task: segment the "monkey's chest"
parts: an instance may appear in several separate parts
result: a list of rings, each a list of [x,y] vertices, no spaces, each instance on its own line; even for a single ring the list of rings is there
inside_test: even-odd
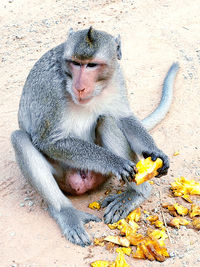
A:
[[[95,130],[97,119],[98,116],[89,112],[83,111],[77,112],[73,110],[73,112],[68,112],[70,113],[65,114],[62,124],[62,130],[63,130],[66,137],[68,136],[78,138],[86,141],[93,142],[94,142],[95,138]]]

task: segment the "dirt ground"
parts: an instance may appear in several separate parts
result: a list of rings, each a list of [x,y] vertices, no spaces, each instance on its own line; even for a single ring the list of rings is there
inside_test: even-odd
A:
[[[184,176],[198,181],[200,176],[200,77],[200,0],[156,0],[116,1],[40,0],[1,0],[0,7],[0,27],[1,31],[0,46],[0,55],[1,69],[0,82],[1,86],[0,95],[1,116],[0,129],[1,157],[0,166],[0,267],[8,267],[42,267],[47,266],[70,267],[89,266],[90,262],[99,259],[112,260],[116,258],[116,253],[111,253],[104,248],[91,246],[84,248],[73,245],[63,238],[57,224],[49,217],[45,204],[41,198],[25,180],[17,167],[14,154],[10,141],[10,135],[12,131],[18,128],[17,119],[18,105],[24,82],[32,66],[46,51],[64,41],[69,28],[82,29],[91,25],[98,29],[105,30],[112,34],[121,34],[123,59],[122,64],[127,83],[129,99],[134,112],[139,118],[143,118],[154,109],[159,101],[162,83],[169,66],[175,61],[179,62],[180,68],[175,85],[173,104],[165,120],[151,132],[159,147],[169,155],[171,162],[171,167],[168,175],[160,179],[154,179],[155,183],[153,192],[149,200],[141,206],[147,210],[161,215],[158,205],[159,199],[158,189],[162,194],[162,200],[183,203],[179,198],[175,199],[170,197],[169,184],[176,177]],[[200,265],[200,257],[199,232],[183,227],[178,230],[168,228],[173,242],[166,241],[167,247],[172,256],[163,263],[126,258],[130,266],[172,266],[183,267]],[[111,188],[114,193],[118,186],[109,182],[103,188],[80,197],[70,197],[75,207],[102,217],[103,211],[92,211],[87,207],[90,202],[102,198],[106,189]],[[89,223],[86,228],[92,238],[111,233],[108,227],[103,223]],[[194,202],[200,203],[200,197],[193,197]],[[173,157],[174,151],[180,151],[180,155]]]

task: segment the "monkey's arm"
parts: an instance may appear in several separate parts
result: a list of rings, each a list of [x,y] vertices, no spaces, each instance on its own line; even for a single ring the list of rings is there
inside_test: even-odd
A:
[[[135,153],[139,155],[143,155],[145,158],[151,156],[152,160],[157,160],[155,159],[159,157],[163,160],[163,167],[158,170],[160,176],[166,174],[169,167],[169,160],[167,156],[158,148],[153,139],[147,131],[139,120],[133,116],[129,116],[129,117],[120,118],[118,121],[118,125],[127,139],[128,142],[131,148]]]
[[[39,149],[43,151],[46,155],[53,159],[61,161],[67,164],[71,167],[79,169],[85,169],[90,170],[104,174],[114,173],[119,179],[122,176],[128,177],[133,171],[134,163],[128,160],[113,154],[113,153],[106,149],[92,143],[76,138],[67,137],[69,138],[59,140],[54,142],[40,142]]]

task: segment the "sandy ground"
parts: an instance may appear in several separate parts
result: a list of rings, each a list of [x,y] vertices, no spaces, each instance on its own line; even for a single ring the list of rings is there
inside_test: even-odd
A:
[[[146,210],[160,212],[156,205],[159,201],[158,189],[162,192],[163,201],[174,200],[169,197],[169,184],[176,177],[183,176],[198,180],[200,175],[200,140],[199,136],[200,124],[200,82],[199,78],[200,68],[200,0],[161,0],[111,1],[27,0],[0,0],[0,27],[1,31],[0,46],[0,55],[1,69],[0,82],[1,86],[0,95],[1,116],[0,129],[1,157],[0,166],[1,173],[0,180],[0,266],[26,267],[61,266],[69,267],[82,266],[89,266],[90,262],[99,259],[113,260],[117,254],[108,251],[104,248],[90,246],[85,248],[79,247],[71,244],[63,238],[55,222],[49,217],[45,204],[41,198],[25,180],[18,169],[10,142],[10,135],[12,131],[18,128],[17,119],[17,111],[22,88],[29,71],[35,62],[44,52],[65,40],[69,28],[81,29],[91,25],[98,29],[105,30],[113,34],[121,33],[122,41],[123,57],[122,64],[126,78],[130,102],[133,110],[141,119],[153,110],[159,101],[162,82],[167,70],[173,61],[178,61],[180,65],[180,70],[176,80],[173,104],[165,120],[151,132],[159,147],[167,153],[171,160],[171,167],[168,175],[159,180],[155,180],[154,190],[152,196],[143,206]],[[127,257],[127,262],[132,266],[198,266],[200,262],[199,232],[183,227],[179,230],[169,229],[173,243],[166,242],[168,249],[173,257],[162,263],[137,260]],[[87,208],[89,202],[103,198],[106,188],[113,188],[113,193],[116,187],[108,183],[101,189],[81,197],[70,197],[75,206],[82,210],[96,214],[101,218],[104,211],[93,211]],[[110,232],[107,226],[102,223],[91,223],[85,226],[92,238],[97,237]],[[173,153],[180,150],[180,156],[173,157]],[[199,197],[193,197],[194,202],[199,203]]]

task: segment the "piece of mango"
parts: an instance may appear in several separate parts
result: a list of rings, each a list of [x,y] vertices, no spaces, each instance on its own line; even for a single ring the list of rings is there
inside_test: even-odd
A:
[[[140,160],[136,165],[137,172],[135,176],[135,180],[137,185],[141,184],[146,181],[149,180],[159,174],[157,170],[163,166],[163,161],[159,158],[156,159],[156,161],[152,161],[150,156],[148,158]]]

